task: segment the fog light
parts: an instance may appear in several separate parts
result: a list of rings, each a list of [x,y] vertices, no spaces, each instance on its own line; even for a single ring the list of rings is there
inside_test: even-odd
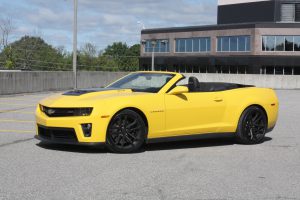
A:
[[[88,124],[81,124],[82,128],[82,130],[84,134],[85,137],[91,137],[92,125],[91,123],[86,123]]]

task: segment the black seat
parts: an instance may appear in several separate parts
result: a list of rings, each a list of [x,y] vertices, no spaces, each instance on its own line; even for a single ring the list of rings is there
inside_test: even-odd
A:
[[[188,83],[188,87],[190,92],[194,92],[198,91],[199,87],[199,82],[197,78],[195,77],[189,77]]]

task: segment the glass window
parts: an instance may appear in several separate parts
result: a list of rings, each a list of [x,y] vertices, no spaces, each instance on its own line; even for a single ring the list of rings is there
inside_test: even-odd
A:
[[[186,39],[186,52],[192,52],[193,48],[193,39],[189,38],[191,39]]]
[[[223,37],[218,37],[217,40],[217,51],[228,52],[228,51],[233,52],[238,52],[236,51],[243,52],[250,51],[251,46],[250,41],[250,36],[227,36]]]
[[[146,44],[145,49],[146,47],[145,52],[152,52],[152,50],[151,41],[147,41]]]
[[[286,36],[285,39],[285,51],[293,51],[294,50],[293,45],[293,36]]]
[[[180,42],[180,40],[178,39],[176,39],[175,44],[176,45],[175,50],[177,52],[179,52]]]
[[[147,73],[133,73],[124,77],[108,86],[106,87],[109,88],[132,89],[134,93],[135,92],[143,92],[156,93],[175,76],[171,74]]]
[[[229,51],[230,50],[229,47],[230,38],[228,37],[223,37],[222,40],[222,51]]]
[[[147,40],[145,44],[145,52],[152,52],[154,50],[156,52],[169,52],[169,40],[166,40],[161,39],[157,40]],[[155,45],[153,50],[153,41],[157,43]]]
[[[219,37],[217,39],[217,51],[220,52],[221,52],[222,48],[221,49],[222,45],[222,39],[223,38]]]
[[[246,49],[246,38],[242,36],[239,36],[238,39],[238,51],[245,51]]]
[[[184,39],[176,39],[175,46],[176,44],[176,52],[205,52],[210,51],[210,47],[208,50],[207,46],[207,42],[208,40],[210,44],[210,38],[188,38]]]
[[[295,36],[294,39],[294,51],[300,51],[300,36]]]
[[[165,42],[161,42],[160,47],[160,52],[167,52],[167,43]]]
[[[207,48],[207,52],[210,52],[211,50],[211,39],[209,38],[206,39],[207,45],[206,44]]]
[[[300,36],[262,36],[262,50],[265,51],[288,51],[286,52],[295,51],[300,51]]]
[[[245,37],[246,43],[246,51],[251,51],[251,41],[250,36],[246,36],[248,37]]]
[[[155,52],[160,52],[160,42],[158,41],[156,41],[155,48]]]
[[[275,46],[276,51],[284,51],[285,41],[285,40],[284,36],[276,36],[276,48]]]
[[[206,44],[206,38],[201,38],[200,41],[200,51],[202,52],[206,52],[207,51]]]
[[[185,52],[185,39],[179,39],[179,52]]]
[[[265,51],[266,51],[266,38],[268,37],[264,36],[262,38],[262,50]]]
[[[233,51],[234,52],[238,50],[238,42],[237,37],[230,37],[230,51]]]
[[[267,36],[266,41],[266,51],[274,51],[275,49],[275,36]]]
[[[194,38],[193,41],[193,52],[199,52],[200,50],[200,43],[199,38]]]

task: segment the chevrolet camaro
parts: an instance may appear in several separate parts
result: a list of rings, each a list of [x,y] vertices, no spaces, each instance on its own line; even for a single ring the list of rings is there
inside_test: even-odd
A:
[[[264,141],[265,134],[273,129],[276,123],[278,114],[278,100],[274,90],[267,88],[258,88],[254,86],[230,83],[206,82],[201,82],[195,77],[189,77],[186,83],[182,74],[170,72],[134,72],[118,80],[104,88],[92,89],[78,89],[49,97],[39,102],[36,111],[36,123],[37,133],[35,137],[43,142],[49,143],[72,144],[105,144],[112,152],[127,153],[138,151],[144,143],[164,141],[193,139],[202,137],[229,136],[237,139],[238,143],[249,144],[256,144]]]

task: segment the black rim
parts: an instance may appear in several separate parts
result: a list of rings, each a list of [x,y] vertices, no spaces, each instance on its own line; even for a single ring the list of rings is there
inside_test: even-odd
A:
[[[256,110],[249,112],[246,116],[244,122],[244,135],[251,141],[256,141],[260,140],[264,137],[266,130],[266,120],[264,114],[262,113],[258,110]]]
[[[120,114],[115,117],[112,122],[109,129],[109,133],[110,141],[116,146],[120,148],[129,148],[137,144],[141,139],[142,131],[143,133],[142,127],[139,122],[139,121],[136,116],[128,114]]]

